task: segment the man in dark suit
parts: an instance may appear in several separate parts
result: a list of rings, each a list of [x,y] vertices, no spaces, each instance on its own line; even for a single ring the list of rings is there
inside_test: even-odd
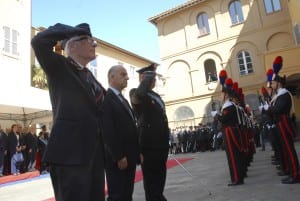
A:
[[[25,135],[26,153],[27,157],[26,158],[26,165],[27,171],[34,171],[35,169],[35,164],[36,154],[38,146],[38,139],[35,133],[36,132],[36,128],[35,125],[30,125],[29,128],[29,132]]]
[[[141,154],[142,169],[144,178],[144,186],[146,201],[167,201],[163,194],[167,174],[166,167],[166,162],[168,157],[169,139],[169,133],[168,120],[165,111],[165,106],[163,101],[159,95],[152,90],[155,85],[155,76],[156,76],[154,63],[149,66],[138,70],[140,81],[138,88],[130,90],[130,97],[133,108],[137,116],[139,139],[139,143]]]
[[[128,102],[123,96],[121,92],[127,85],[128,76],[125,68],[119,64],[111,67],[108,73],[109,88],[105,97],[102,108],[103,114],[102,122],[103,124],[103,135],[105,147],[105,163],[106,177],[108,189],[108,201],[132,201],[132,197],[134,186],[135,171],[139,155],[138,144],[138,138],[135,118],[132,110]]]
[[[10,156],[11,166],[10,164],[11,170],[11,174],[15,175],[20,174],[21,166],[24,160],[24,158],[22,152],[22,146],[24,146],[24,142],[22,137],[19,132],[18,134],[18,129],[19,125],[15,124],[14,123],[11,127],[11,131],[8,135],[8,151],[10,155],[9,158]]]
[[[50,167],[50,173],[56,201],[102,201],[105,199],[104,192],[104,165],[103,142],[100,131],[100,108],[105,94],[105,90],[87,68],[86,65],[91,61],[96,58],[95,51],[97,44],[93,39],[88,24],[84,23],[74,27],[58,23],[39,33],[32,39],[31,43],[40,64],[46,74],[52,106],[53,114],[53,125],[43,159]],[[57,42],[63,40],[62,47],[68,57],[55,53],[53,49]]]

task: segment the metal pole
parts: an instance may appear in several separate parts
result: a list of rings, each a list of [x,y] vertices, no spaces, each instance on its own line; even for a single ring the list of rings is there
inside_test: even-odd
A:
[[[193,175],[180,163],[172,154],[168,155],[171,156],[173,160],[174,160],[178,163],[177,164],[181,166],[189,176],[193,177]]]
[[[181,169],[184,169],[187,174],[191,177],[193,177],[193,175],[181,164],[183,163],[180,163],[172,154],[168,155],[179,164],[177,165],[181,165],[179,166],[183,168]],[[205,191],[207,191],[208,195],[212,195],[211,191],[206,188],[206,185],[201,182],[201,180],[199,180],[199,181],[204,188]]]

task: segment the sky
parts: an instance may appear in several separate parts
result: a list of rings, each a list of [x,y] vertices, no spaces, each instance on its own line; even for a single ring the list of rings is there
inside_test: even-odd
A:
[[[100,39],[153,61],[160,63],[159,48],[157,29],[148,19],[167,10],[186,2],[188,0],[32,0],[32,27],[44,27],[46,28],[59,22],[73,26],[85,22],[89,23],[90,25],[93,36]]]

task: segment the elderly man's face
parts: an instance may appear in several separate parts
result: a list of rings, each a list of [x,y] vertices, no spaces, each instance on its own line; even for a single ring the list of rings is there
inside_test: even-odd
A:
[[[82,59],[83,59],[88,62],[91,61],[96,58],[95,49],[97,47],[97,43],[94,39],[89,36],[78,36],[77,38],[71,39],[70,44],[70,48],[72,48],[72,52]]]

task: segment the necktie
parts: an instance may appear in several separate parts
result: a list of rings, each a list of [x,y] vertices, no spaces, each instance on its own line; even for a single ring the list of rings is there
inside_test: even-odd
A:
[[[95,97],[96,101],[97,104],[102,102],[104,97],[104,90],[101,85],[101,84],[97,82],[97,81],[94,77],[92,73],[86,68],[84,68],[83,71],[85,74],[85,79],[89,86],[92,92]]]
[[[120,92],[119,94],[119,98],[120,96],[121,101],[127,110],[129,112],[131,117],[133,118],[131,119],[135,119],[132,111],[128,102]]]
[[[87,90],[91,91],[94,97],[97,104],[98,105],[102,103],[106,91],[93,75],[89,69],[85,67],[80,65],[80,64],[70,57],[68,57],[68,59],[72,65],[73,64],[76,68],[77,72],[79,72],[79,76],[81,80],[84,84],[86,86]]]

